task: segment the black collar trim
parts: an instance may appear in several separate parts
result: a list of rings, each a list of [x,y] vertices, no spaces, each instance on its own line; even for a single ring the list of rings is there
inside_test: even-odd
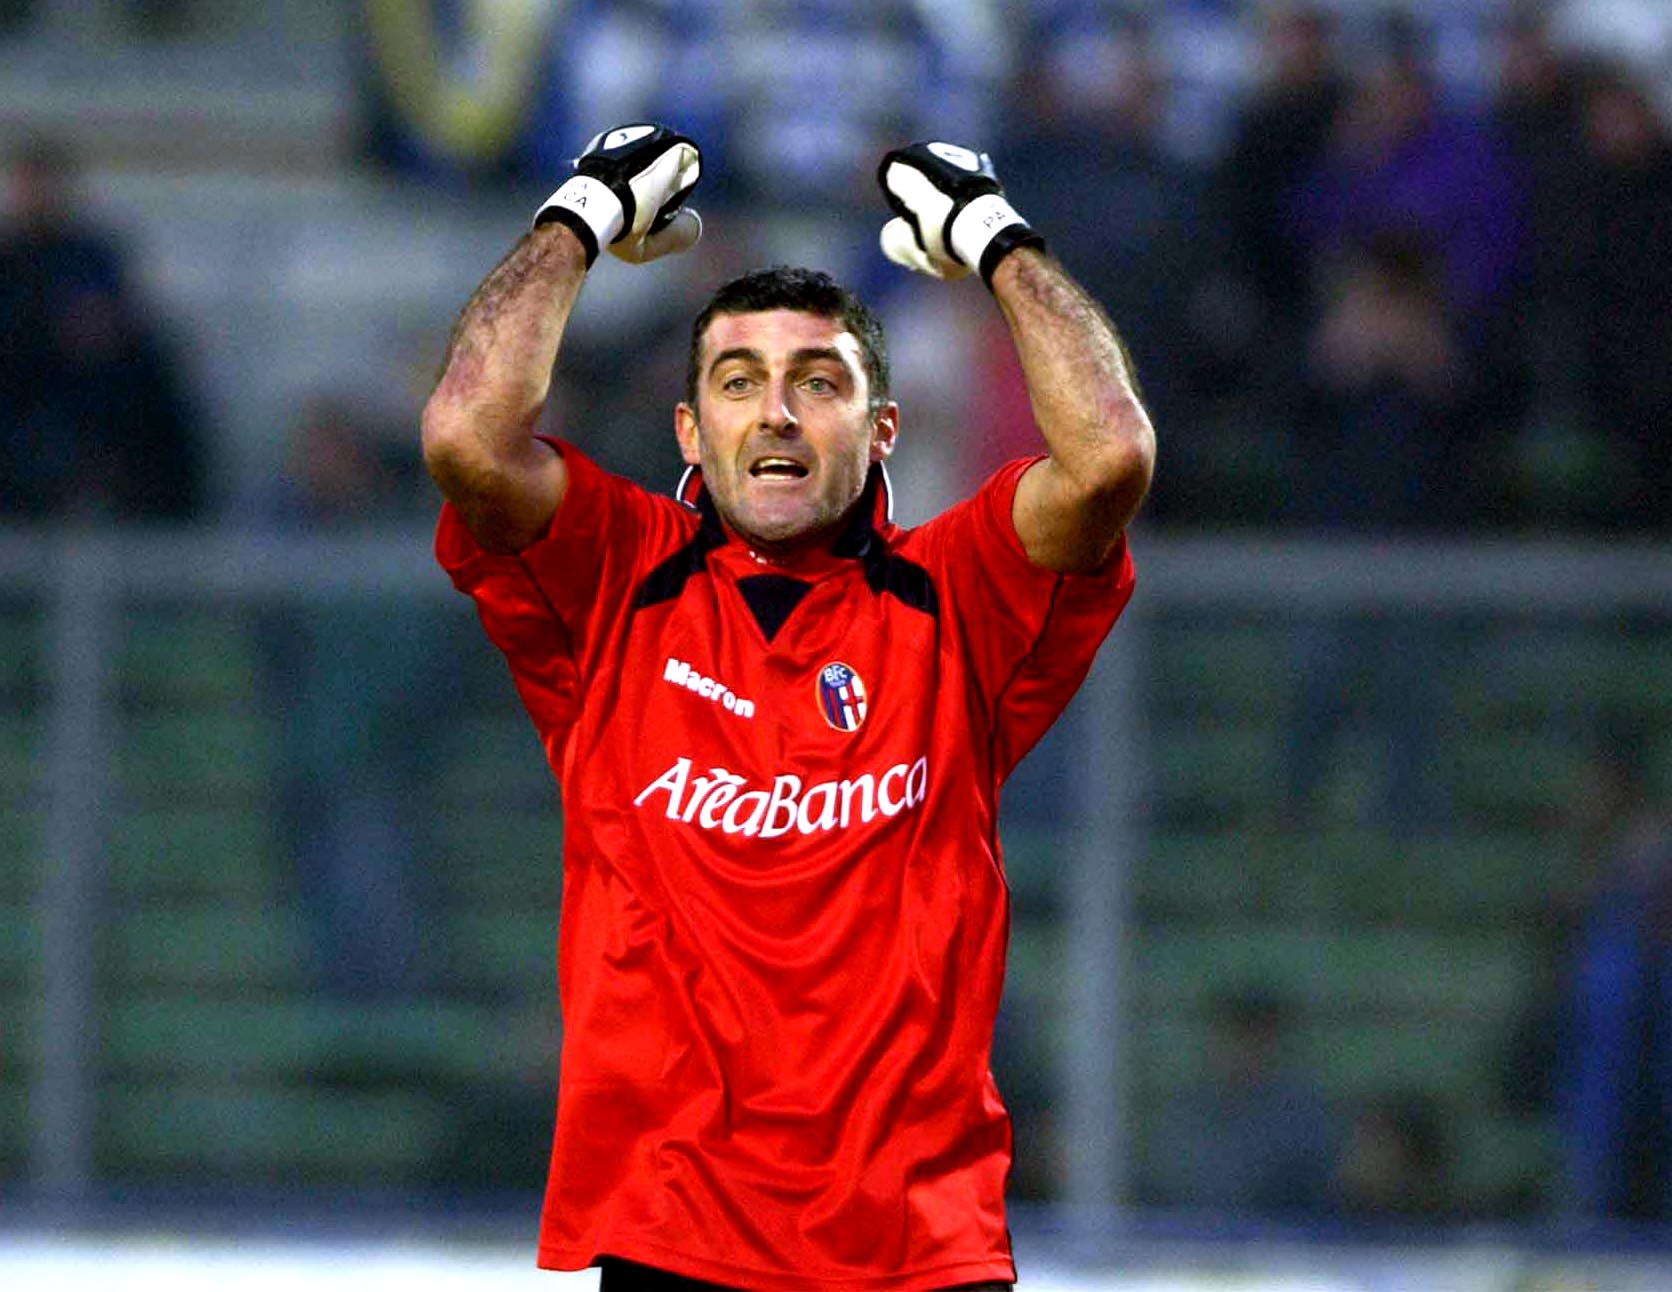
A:
[[[872,464],[862,496],[830,548],[833,556],[860,561],[868,585],[876,592],[892,594],[911,607],[938,618],[938,595],[926,569],[891,552],[880,530],[893,521],[893,491],[883,464]],[[675,489],[675,497],[701,515],[698,531],[686,545],[668,557],[646,576],[633,598],[635,609],[676,599],[692,576],[705,569],[708,554],[731,541],[697,467],[688,466]],[[757,609],[756,615],[769,641],[801,599],[800,593],[790,603],[782,590],[775,587],[764,620]],[[791,576],[782,575],[787,581],[801,584]]]

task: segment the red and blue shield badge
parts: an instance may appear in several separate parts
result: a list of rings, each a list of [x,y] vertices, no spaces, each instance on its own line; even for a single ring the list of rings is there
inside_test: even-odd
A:
[[[867,709],[865,686],[855,671],[845,663],[832,662],[822,668],[819,675],[819,699],[821,711],[828,724],[838,730],[851,732],[858,729],[864,721]]]

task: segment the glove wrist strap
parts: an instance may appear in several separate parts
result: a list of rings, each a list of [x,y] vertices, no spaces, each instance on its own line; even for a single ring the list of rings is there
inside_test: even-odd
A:
[[[1032,247],[1044,251],[1045,238],[1023,221],[1001,229],[989,242],[982,253],[978,268],[984,283],[991,291],[993,274],[1000,262],[1012,252],[1022,247]]]
[[[999,193],[989,193],[971,200],[953,217],[947,240],[952,251],[966,264],[977,269],[990,289],[993,270],[1003,258],[1018,247],[1028,245],[1042,247],[1044,241]]]
[[[555,191],[539,209],[533,222],[535,227],[554,220],[561,222],[574,231],[586,250],[587,266],[591,267],[601,248],[619,236],[624,226],[623,204],[605,183],[591,176],[576,174]]]

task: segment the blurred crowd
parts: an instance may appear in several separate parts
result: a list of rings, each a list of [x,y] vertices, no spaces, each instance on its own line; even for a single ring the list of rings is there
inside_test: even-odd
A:
[[[1167,448],[1147,520],[1186,527],[1260,526],[1332,531],[1628,530],[1666,528],[1672,473],[1665,429],[1672,421],[1672,261],[1660,254],[1672,205],[1672,158],[1661,84],[1627,59],[1572,39],[1571,6],[1507,1],[1446,8],[1213,0],[1153,5],[1050,0],[1010,12],[973,4],[954,18],[910,2],[787,4],[644,0],[574,6],[557,40],[549,91],[528,130],[496,159],[512,175],[549,178],[599,120],[643,114],[679,123],[705,145],[704,206],[796,220],[816,210],[843,249],[864,248],[877,218],[873,166],[891,143],[924,135],[979,141],[991,151],[1012,197],[1115,318],[1129,340]],[[1017,380],[1001,340],[979,329],[962,337],[968,397],[929,403],[948,437],[1016,448]],[[389,115],[379,119],[379,151],[399,169],[447,184],[483,175]],[[886,308],[902,287],[874,255],[849,251],[843,268]]]
[[[1209,1001],[1207,1049],[1195,1078],[1163,1096],[1157,1118],[1140,1128],[1133,1194],[1141,1205],[1238,1221],[1399,1227],[1538,1217],[1594,1233],[1625,1223],[1653,1226],[1662,1236],[1672,1221],[1672,799],[1646,775],[1654,732],[1630,724],[1601,732],[1581,777],[1539,822],[1549,849],[1544,864],[1569,851],[1576,867],[1551,883],[1548,906],[1527,932],[1537,944],[1535,988],[1500,1039],[1491,1098],[1500,1110],[1550,1128],[1536,1167],[1493,1180],[1470,1179],[1465,1162],[1470,1115],[1391,1067],[1382,1087],[1345,1098],[1325,1091],[1304,1007],[1271,981],[1230,976]]]
[[[413,105],[401,50],[434,47],[373,22],[364,39],[364,154],[396,184],[542,192],[598,123],[644,115],[676,122],[704,144],[703,206],[744,228],[812,222],[839,268],[894,321],[908,415],[966,476],[1029,444],[1017,373],[995,329],[919,306],[874,249],[876,159],[890,144],[924,135],[974,140],[991,150],[1014,200],[1113,315],[1129,340],[1167,448],[1147,518],[1151,525],[1348,531],[1664,531],[1672,495],[1672,259],[1662,254],[1672,218],[1672,160],[1664,78],[1592,39],[1576,16],[1612,7],[1496,0],[1440,8],[1277,0],[1046,0],[1020,8],[842,0],[576,0],[525,32],[469,31],[454,36],[518,72],[519,110],[497,134],[461,143]],[[45,140],[13,147],[0,294],[0,476],[5,514],[189,518],[215,506],[202,484],[218,431],[193,412],[193,373],[148,319],[115,241],[70,206],[73,159]],[[651,368],[587,361],[577,346],[597,441],[619,446],[623,465],[663,460],[669,390],[645,390]],[[668,357],[682,342],[685,317],[639,313],[618,343]],[[914,380],[911,354],[935,351],[939,376]],[[420,25],[430,6],[383,9]],[[766,228],[756,254],[786,239]]]

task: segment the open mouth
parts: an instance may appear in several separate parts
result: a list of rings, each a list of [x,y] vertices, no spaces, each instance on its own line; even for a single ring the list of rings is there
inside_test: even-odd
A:
[[[752,477],[759,479],[774,479],[787,480],[805,478],[809,473],[806,465],[793,459],[782,457],[764,457],[751,464],[749,472]]]

